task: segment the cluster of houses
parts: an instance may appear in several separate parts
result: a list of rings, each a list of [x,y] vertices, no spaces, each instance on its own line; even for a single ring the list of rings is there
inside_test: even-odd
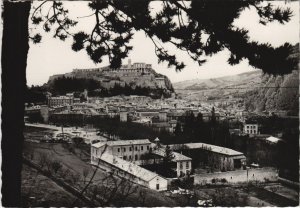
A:
[[[123,140],[100,142],[91,145],[91,163],[104,171],[112,173],[117,176],[124,178],[142,186],[159,191],[167,190],[172,179],[158,174],[145,168],[144,164],[159,164],[163,162],[166,155],[167,146],[161,145],[159,144],[159,140],[157,137],[152,144],[148,139],[134,140]],[[241,153],[227,148],[201,143],[195,143],[191,144],[184,144],[189,149],[200,151],[206,151],[211,155],[217,156],[221,168],[226,167],[226,171],[231,170],[241,169],[245,163],[246,157]],[[192,160],[194,159],[178,152],[175,147],[178,145],[170,145],[172,157],[170,163],[173,163],[173,168],[178,178],[183,177],[188,177],[193,173]]]
[[[166,130],[170,132],[174,132],[177,121],[185,116],[187,111],[192,112],[196,117],[200,111],[204,120],[209,120],[212,115],[209,109],[182,101],[182,100],[173,99],[155,100],[145,96],[119,96],[107,98],[87,98],[87,102],[80,102],[80,98],[75,98],[73,93],[69,93],[64,96],[58,96],[54,97],[50,95],[47,96],[47,105],[34,106],[30,107],[25,107],[25,114],[28,116],[35,113],[39,113],[42,115],[44,123],[62,123],[70,121],[81,122],[90,119],[100,117],[109,117],[111,118],[118,117],[123,123],[128,121],[150,126],[157,130]],[[217,112],[215,114],[216,120],[221,119],[221,115]]]

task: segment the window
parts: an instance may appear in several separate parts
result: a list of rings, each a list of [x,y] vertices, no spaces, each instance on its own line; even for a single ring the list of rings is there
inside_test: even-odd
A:
[[[120,152],[120,148],[118,148],[118,152]]]
[[[143,150],[143,146],[141,146],[141,150]]]
[[[137,151],[138,150],[136,145],[135,147],[135,151]]]
[[[156,184],[156,189],[159,190],[159,184]]]
[[[138,160],[138,155],[135,155],[135,160]]]
[[[186,169],[189,169],[189,162],[186,162]]]
[[[129,159],[130,160],[132,160],[132,156],[130,154]]]
[[[123,156],[123,159],[126,160],[128,158],[125,156]]]
[[[126,148],[123,148],[123,152],[126,152]]]
[[[149,150],[149,146],[147,146],[147,150]]]
[[[132,147],[129,147],[129,151],[132,151]]]
[[[183,164],[184,163],[180,162],[180,169],[183,169]]]

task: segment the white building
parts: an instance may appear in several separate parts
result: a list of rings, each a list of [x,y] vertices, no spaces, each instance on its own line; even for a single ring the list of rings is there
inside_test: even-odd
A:
[[[101,169],[108,172],[113,172],[115,176],[116,175],[122,178],[125,178],[131,181],[140,185],[154,190],[161,191],[167,190],[168,183],[167,179],[164,178],[157,174],[143,168],[133,163],[124,160],[116,156],[112,155],[108,153],[103,153],[100,155],[96,156],[92,156],[91,164],[96,165]]]
[[[167,190],[168,181],[163,177],[139,166],[136,164],[140,164],[142,155],[149,153],[150,149],[150,142],[147,138],[143,140],[125,140],[102,142],[92,144],[91,149],[91,164],[96,165],[101,169],[108,172],[114,172],[114,174],[120,177],[125,178],[133,182],[151,189],[159,191]]]
[[[176,152],[172,152],[173,157],[172,162],[175,162],[176,164],[176,169],[177,177],[181,177],[183,176],[190,175],[190,174],[192,170],[192,159],[186,156]],[[166,156],[165,155],[165,149],[163,148],[158,148],[154,150],[153,153],[162,157]]]
[[[246,134],[254,135],[259,134],[258,125],[259,124],[244,124],[243,132]]]

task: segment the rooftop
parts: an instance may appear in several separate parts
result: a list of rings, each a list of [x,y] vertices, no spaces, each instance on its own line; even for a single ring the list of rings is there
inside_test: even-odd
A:
[[[228,156],[232,156],[245,155],[241,152],[240,152],[227,148],[219,146],[203,143],[185,143],[184,145],[188,147],[190,149],[206,149],[213,152],[226,155]],[[174,148],[175,145],[169,145],[171,149]]]
[[[271,136],[267,138],[266,139],[266,140],[272,143],[277,143],[282,140],[282,139],[275,137]]]
[[[155,173],[141,167],[133,163],[129,162],[117,157],[107,153],[105,153],[101,155],[100,159],[112,165],[137,177],[145,181],[149,181],[153,179],[155,177],[159,175]]]
[[[171,160],[175,162],[179,161],[183,161],[192,160],[192,159],[186,156],[176,152],[172,152],[172,153],[174,157],[174,158]],[[155,150],[151,153],[164,157],[165,155],[165,149],[163,148],[159,148]]]
[[[141,139],[139,140],[121,140],[113,141],[101,142],[93,144],[91,145],[94,147],[98,148],[106,144],[109,146],[114,146],[131,145],[137,145],[148,144],[152,143],[148,140],[150,139]]]

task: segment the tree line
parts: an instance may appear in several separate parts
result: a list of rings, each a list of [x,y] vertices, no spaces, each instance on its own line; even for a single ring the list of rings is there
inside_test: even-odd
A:
[[[162,97],[166,98],[170,97],[172,92],[174,91],[173,88],[169,90],[162,88],[151,88],[147,86],[136,86],[132,84],[127,84],[121,85],[120,83],[116,83],[111,87],[104,87],[102,83],[93,79],[79,78],[72,78],[63,76],[56,79],[51,83],[43,86],[35,86],[27,87],[26,94],[26,103],[46,103],[46,92],[48,91],[55,95],[65,95],[66,93],[70,93],[75,92],[75,97],[80,97],[80,95],[84,90],[88,90],[88,95],[92,97],[107,97],[121,95],[129,95],[150,96],[151,98],[158,99]]]

